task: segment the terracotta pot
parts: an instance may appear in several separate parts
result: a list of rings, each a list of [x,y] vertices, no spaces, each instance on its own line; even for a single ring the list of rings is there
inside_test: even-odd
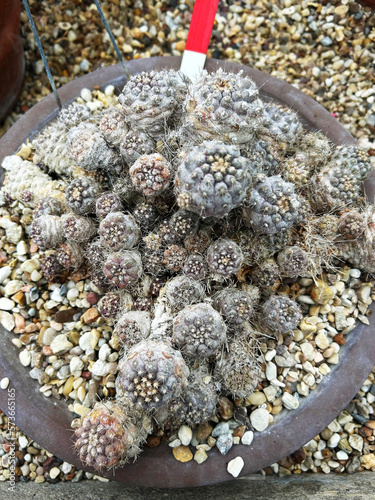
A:
[[[314,437],[331,422],[350,401],[361,386],[375,364],[374,315],[369,317],[371,326],[360,324],[348,335],[346,344],[340,352],[340,361],[307,398],[302,400],[298,409],[275,416],[273,424],[264,432],[256,433],[251,446],[238,445],[233,447],[226,456],[221,456],[216,448],[208,452],[209,459],[199,466],[194,460],[183,464],[173,459],[172,450],[165,444],[152,449],[146,447],[136,462],[114,471],[103,471],[102,475],[131,485],[161,487],[185,487],[198,486],[226,481],[233,479],[227,471],[227,462],[238,456],[242,456],[245,464],[241,475],[249,474],[274,463],[292,453]],[[20,365],[18,357],[19,352],[11,342],[9,334],[2,329],[0,339],[0,373],[10,378],[10,388],[15,388],[16,400],[16,423],[25,433],[51,452],[77,467],[93,472],[90,468],[84,467],[72,450],[72,433],[70,423],[73,417],[69,411],[66,402],[43,397],[36,381],[29,378],[28,369]],[[336,144],[355,144],[353,137],[330,113],[312,99],[287,83],[257,70],[237,64],[214,60],[207,60],[206,68],[211,71],[220,67],[236,72],[241,69],[257,83],[264,98],[278,100],[295,109],[308,129],[320,129]],[[26,138],[33,136],[59,112],[52,93],[26,113],[0,140],[0,164],[3,157],[14,153]],[[60,89],[59,94],[63,103],[68,103],[78,96],[82,88],[105,87],[108,83],[121,90],[126,80],[121,66],[117,65],[99,70],[71,82]],[[138,72],[180,67],[180,57],[157,57],[150,59],[142,59],[128,63],[129,71],[133,74]],[[0,406],[6,414],[8,410],[8,391],[0,391]]]
[[[0,3],[0,96],[0,121],[4,118],[6,114],[13,106],[16,100],[22,85],[24,73],[24,67],[23,46],[19,31],[20,29],[20,0],[1,0]]]

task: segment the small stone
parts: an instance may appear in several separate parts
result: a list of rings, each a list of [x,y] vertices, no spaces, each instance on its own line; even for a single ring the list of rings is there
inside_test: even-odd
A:
[[[232,434],[222,434],[217,438],[216,442],[216,446],[222,455],[226,455],[233,445],[233,438]]]
[[[312,324],[306,322],[306,318],[303,318],[299,326],[299,328],[305,337],[307,337],[310,335],[315,333],[317,329],[316,325]]]
[[[8,388],[10,382],[9,378],[5,377],[6,378],[1,379],[0,384],[0,388],[3,389],[7,389],[7,386]]]
[[[341,450],[339,450],[336,454],[336,458],[339,460],[348,460],[349,457],[347,453]]]
[[[211,433],[211,434],[213,437],[217,437],[223,434],[228,434],[229,432],[229,424],[226,422],[221,422],[217,424]]]
[[[321,332],[316,335],[315,340],[316,345],[323,350],[327,349],[330,345],[329,339],[328,339],[327,335],[324,334],[324,332]]]
[[[108,357],[111,353],[111,349],[108,344],[104,344],[100,347],[99,352],[99,359],[103,361],[106,361]]]
[[[80,337],[79,342],[79,346],[83,351],[87,351],[90,347],[91,333],[89,330],[88,332],[86,332]]]
[[[1,268],[0,269],[0,283],[4,283],[2,282],[9,277],[12,271],[13,270],[9,267],[11,266],[5,266]]]
[[[60,334],[55,337],[52,341],[50,345],[51,348],[54,354],[59,355],[63,354],[68,351],[73,347],[73,345],[67,338],[65,334]]]
[[[242,457],[236,457],[236,458],[232,460],[228,463],[227,470],[233,477],[237,478],[241,472],[244,466],[244,461]]]
[[[64,474],[69,474],[72,470],[73,466],[67,462],[63,462],[61,469]]]
[[[108,368],[108,363],[105,362],[99,359],[99,360],[96,361],[92,367],[91,371],[93,375],[101,377],[106,375],[109,373]]]
[[[337,447],[340,441],[340,436],[338,433],[334,433],[329,439],[327,443],[327,446],[332,449]]]
[[[90,308],[83,314],[81,319],[83,323],[88,324],[90,324],[96,321],[99,317],[100,316],[96,308]]]
[[[169,443],[168,446],[172,448],[174,448],[180,446],[181,446],[181,442],[180,439],[175,439]]]
[[[253,440],[254,436],[254,435],[253,431],[246,431],[243,435],[241,440],[242,444],[250,446]]]
[[[9,297],[10,296],[14,295],[16,293],[24,286],[23,282],[22,282],[18,280],[12,280],[8,282],[4,288],[4,294]]]
[[[183,446],[188,446],[191,442],[193,435],[192,429],[186,425],[183,425],[179,427],[178,436]]]
[[[18,437],[19,446],[21,449],[25,449],[28,446],[29,442],[27,437],[23,435],[22,435]]]
[[[268,427],[270,418],[269,413],[266,409],[262,408],[256,408],[250,415],[250,421],[255,430],[260,431],[260,432],[264,430]]]
[[[294,410],[298,408],[299,406],[299,402],[297,398],[287,392],[284,392],[282,398],[282,402],[286,409],[287,408],[289,410]]]
[[[196,435],[197,440],[201,443],[205,442],[206,440],[210,435],[213,429],[213,427],[207,422],[205,423],[199,424],[197,428]]]
[[[9,311],[11,311],[15,305],[15,302],[12,300],[5,297],[1,297],[0,300],[0,310]]]
[[[368,470],[373,468],[374,466],[375,468],[375,455],[374,453],[370,453],[370,454],[363,455],[360,459],[360,461],[363,467]]]
[[[74,356],[70,361],[70,370],[73,375],[79,375],[81,372],[84,366],[84,363],[79,356]]]
[[[321,280],[316,280],[316,284],[313,287],[311,293],[311,297],[317,304],[324,305],[328,304],[329,301],[333,299],[334,295],[334,293],[332,289],[325,283]]]
[[[49,474],[52,479],[54,479],[59,476],[60,472],[61,472],[59,468],[58,467],[54,467],[50,470]]]
[[[228,420],[232,418],[233,416],[234,410],[234,406],[232,402],[226,397],[222,397],[219,401],[218,406],[218,411],[223,420]]]
[[[194,456],[194,460],[199,464],[200,464],[206,461],[208,457],[208,456],[205,450],[201,448],[199,449],[198,449]]]
[[[25,349],[24,350],[20,352],[19,357],[21,364],[26,367],[30,365],[31,361],[31,355],[29,351]]]
[[[350,445],[353,449],[355,449],[361,453],[362,452],[364,440],[363,439],[360,435],[356,434],[352,434],[351,436],[350,434],[348,441]]]
[[[173,454],[175,459],[179,461],[184,463],[189,461],[193,459],[193,455],[191,451],[188,446],[180,446],[173,448]]]
[[[371,293],[371,287],[368,285],[364,285],[360,287],[361,288],[357,291],[357,295],[360,301],[367,305],[368,298],[369,300]]]
[[[277,378],[277,369],[276,365],[272,362],[268,362],[266,366],[266,377],[269,381],[273,380]]]
[[[249,396],[247,397],[245,402],[247,406],[252,405],[258,406],[266,402],[266,397],[264,393],[259,391],[256,391]]]

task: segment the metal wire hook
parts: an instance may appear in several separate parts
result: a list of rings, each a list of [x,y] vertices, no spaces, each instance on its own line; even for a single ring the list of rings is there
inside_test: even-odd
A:
[[[22,0],[33,32],[34,37],[44,65],[48,78],[54,94],[57,104],[60,110],[62,109],[62,104],[57,92],[56,86],[55,85],[53,79],[43,48],[34,22],[32,16],[28,2],[28,0]]]
[[[34,37],[43,62],[50,84],[56,100],[58,106],[61,111],[62,108],[62,104],[57,92],[53,79],[38,33],[34,22],[32,16],[28,2],[28,0],[22,0],[27,14]],[[102,10],[99,0],[93,0],[96,6],[99,14],[109,36],[118,58],[124,70],[128,79],[131,76],[126,66],[120,51],[118,47],[114,37]]]
[[[94,0],[94,2],[96,6],[102,21],[107,32],[110,38],[112,44],[119,60],[124,70],[127,77],[128,79],[131,76],[126,66],[122,56],[116,42],[111,30],[105,17],[99,1],[100,0]]]

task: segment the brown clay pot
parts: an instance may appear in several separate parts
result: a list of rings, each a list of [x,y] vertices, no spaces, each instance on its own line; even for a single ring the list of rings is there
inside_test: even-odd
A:
[[[22,84],[24,73],[24,69],[23,46],[19,31],[20,29],[20,0],[0,0],[0,121],[4,118],[7,112],[11,109],[15,102],[19,93]]]
[[[293,411],[285,411],[274,417],[274,421],[263,433],[256,433],[251,446],[236,445],[223,457],[215,447],[208,452],[209,459],[199,466],[193,459],[187,463],[181,463],[174,459],[171,448],[164,444],[152,449],[146,446],[136,461],[114,471],[101,471],[100,475],[131,485],[155,487],[172,487],[176,488],[198,486],[228,481],[234,478],[226,471],[228,462],[238,456],[243,457],[245,464],[240,476],[255,472],[293,453],[324,429],[347,405],[357,392],[375,364],[375,350],[374,333],[375,315],[371,315],[369,327],[361,323],[348,335],[346,344],[340,352],[340,361],[307,398],[302,399],[298,408]],[[0,326],[0,377],[7,377],[11,380],[8,390],[15,391],[16,423],[26,434],[48,450],[78,468],[94,472],[90,467],[85,467],[74,453],[70,423],[73,418],[65,401],[46,398],[40,393],[38,383],[29,377],[29,369],[22,366],[18,360],[19,351],[11,342],[11,335]],[[277,100],[296,110],[308,130],[321,130],[336,144],[355,144],[353,137],[331,114],[315,101],[288,83],[255,69],[234,63],[210,59],[206,62],[206,69],[211,72],[221,67],[225,70],[236,72],[241,70],[255,81],[263,98]],[[58,109],[52,94],[45,98],[19,119],[0,141],[0,165],[5,155],[13,154],[26,139],[34,136],[57,115]],[[119,91],[127,80],[119,64],[96,71],[69,83],[57,91],[63,104],[67,104],[79,96],[82,88],[98,86],[102,89],[110,83]],[[156,57],[149,59],[141,59],[127,63],[130,73],[180,67],[181,57]],[[3,390],[0,394],[0,407],[6,414],[10,412],[8,391]],[[372,176],[367,186],[369,201],[374,202],[375,180]]]

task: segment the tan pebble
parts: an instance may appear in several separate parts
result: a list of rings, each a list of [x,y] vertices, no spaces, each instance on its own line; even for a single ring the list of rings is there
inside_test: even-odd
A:
[[[311,293],[311,297],[317,304],[324,305],[328,304],[329,301],[333,299],[334,295],[334,293],[332,289],[325,283],[321,280],[317,280],[315,285],[313,287]]]
[[[318,316],[320,310],[320,306],[318,305],[314,305],[310,307],[309,312],[309,316]]]
[[[335,6],[334,12],[340,16],[340,17],[344,17],[347,13],[349,8],[347,5],[340,5],[336,7]]]
[[[335,353],[327,359],[327,362],[331,364],[338,364],[339,360],[339,353]]]
[[[366,422],[365,425],[367,427],[371,429],[375,429],[375,420],[370,420]]]
[[[226,397],[222,397],[219,401],[218,406],[218,411],[221,416],[223,420],[228,420],[233,417],[234,410],[234,406],[232,402]]]
[[[264,393],[259,391],[257,391],[252,394],[245,400],[245,406],[254,405],[258,406],[266,402],[266,397]]]
[[[194,456],[194,460],[199,464],[200,464],[207,460],[208,456],[205,450],[201,448],[199,449],[198,449]],[[188,461],[187,459],[186,461]]]
[[[307,323],[305,317],[301,322],[299,326],[300,331],[303,333],[304,337],[308,337],[310,335],[315,333],[317,329],[316,326],[317,325],[314,325]]]
[[[369,453],[371,454],[364,455],[361,457],[360,458],[361,463],[365,469],[373,469],[371,468],[375,467],[375,454],[373,453]]]
[[[193,459],[193,455],[191,451],[188,446],[179,446],[172,449],[173,454],[175,459],[179,461],[184,463],[189,461]]]
[[[332,347],[330,347],[326,349],[323,354],[324,358],[326,358],[326,359],[332,356],[335,352],[334,348]]]
[[[322,331],[320,334],[319,332],[315,338],[315,342],[318,347],[324,350],[325,349],[327,349],[330,345],[330,343],[328,338]]]
[[[180,51],[178,52],[183,52],[185,50],[186,42],[184,41],[181,41],[177,42],[175,46],[176,50]]]
[[[88,414],[91,410],[78,403],[75,403],[73,406],[73,408],[74,412],[81,416],[84,416]]]
[[[235,428],[233,433],[233,437],[237,437],[242,438],[243,435],[246,429],[246,426],[242,425],[244,426],[239,426]]]
[[[23,144],[21,148],[16,154],[16,155],[21,157],[22,159],[27,160],[31,154],[32,151],[30,146],[24,145]]]
[[[216,439],[214,437],[210,436],[209,436],[207,440],[207,444],[211,447],[214,447],[216,443]]]
[[[24,305],[25,303],[25,295],[22,291],[18,291],[17,293],[12,296],[12,299],[17,303],[20,305]]]
[[[213,426],[212,426],[207,422],[198,425],[196,435],[197,440],[201,443],[205,441],[211,433],[213,429]]]
[[[99,316],[100,316],[96,308],[89,308],[82,316],[81,321],[86,324],[90,324],[96,321]]]
[[[90,335],[90,346],[93,350],[97,346],[100,336],[100,332],[96,329],[92,329]]]
[[[26,324],[25,322],[25,318],[19,314],[16,314],[15,317],[15,325],[17,329],[21,332],[25,329]]]
[[[63,395],[67,398],[72,390],[73,390],[74,376],[70,376],[66,382],[65,382],[63,390]]]
[[[77,392],[77,396],[80,401],[83,402],[85,398],[86,394],[85,388],[82,385],[78,388]]]
[[[32,333],[38,331],[39,329],[37,325],[33,323],[29,323],[31,324],[26,325],[25,330],[26,333]]]

